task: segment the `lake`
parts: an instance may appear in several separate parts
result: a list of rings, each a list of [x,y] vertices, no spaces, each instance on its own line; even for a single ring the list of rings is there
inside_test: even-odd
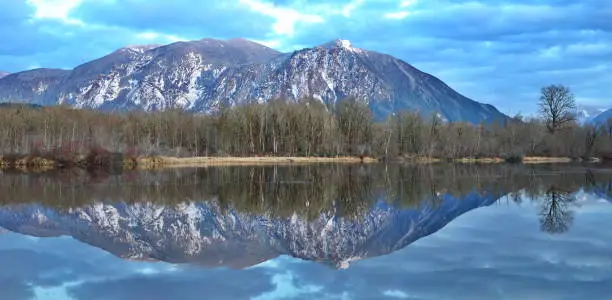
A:
[[[207,168],[128,172],[117,174],[74,170],[37,173],[0,173],[0,299],[119,299],[539,299],[612,299],[612,168],[595,165],[434,165],[391,166],[375,165],[323,165]]]

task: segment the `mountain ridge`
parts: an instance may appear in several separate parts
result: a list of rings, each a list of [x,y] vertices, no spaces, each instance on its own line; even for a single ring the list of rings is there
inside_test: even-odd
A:
[[[450,121],[465,121],[473,123],[490,122],[508,117],[491,105],[477,102],[462,95],[433,75],[420,71],[411,65],[390,55],[354,47],[348,40],[337,40],[288,53],[283,53],[246,39],[216,40],[212,38],[186,42],[177,42],[166,45],[127,46],[102,57],[80,65],[71,70],[38,69],[16,73],[0,79],[0,101],[17,101],[44,105],[67,104],[79,108],[90,108],[106,110],[124,110],[137,109],[152,111],[176,107],[195,112],[214,112],[225,106],[239,105],[253,100],[263,102],[278,98],[296,99],[311,97],[321,100],[327,107],[332,107],[342,98],[353,97],[368,104],[379,120],[401,111],[417,111],[427,117],[437,114]]]
[[[604,125],[608,123],[608,119],[611,119],[612,117],[612,109],[609,109],[602,112],[590,120],[590,122],[596,125]]]

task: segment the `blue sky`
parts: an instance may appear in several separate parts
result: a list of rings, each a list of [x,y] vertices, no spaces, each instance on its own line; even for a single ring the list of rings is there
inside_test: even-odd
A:
[[[612,93],[608,87],[612,81],[612,0],[497,0],[345,0],[333,1],[313,0],[226,0],[222,1],[162,0],[0,0],[0,70],[12,72],[38,67],[70,68],[129,44],[155,44],[208,37],[221,39],[239,37],[254,39],[283,52],[316,45],[336,38],[349,39],[355,46],[394,55],[422,70],[437,76],[468,97],[495,105],[507,114],[535,112],[539,88],[549,84],[565,84],[572,88],[580,104],[589,104],[607,108],[612,107]]]

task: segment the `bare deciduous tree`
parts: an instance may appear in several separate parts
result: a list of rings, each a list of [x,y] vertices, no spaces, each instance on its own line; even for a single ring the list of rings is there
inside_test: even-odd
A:
[[[540,112],[543,119],[550,133],[554,133],[567,124],[575,120],[574,111],[576,107],[575,103],[575,99],[573,94],[568,87],[561,85],[552,85],[542,88],[539,102]]]

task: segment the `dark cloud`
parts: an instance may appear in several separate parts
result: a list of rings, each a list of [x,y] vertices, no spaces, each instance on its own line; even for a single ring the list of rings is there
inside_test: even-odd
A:
[[[0,278],[0,295],[2,299],[21,300],[25,300],[32,299],[34,295],[31,287],[23,282],[12,278]]]

